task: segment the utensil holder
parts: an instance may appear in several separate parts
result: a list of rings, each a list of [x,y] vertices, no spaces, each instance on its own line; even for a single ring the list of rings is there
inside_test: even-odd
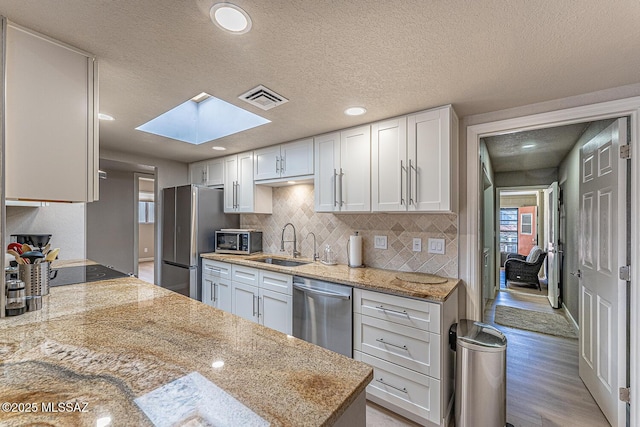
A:
[[[43,262],[36,264],[19,264],[19,277],[25,284],[26,296],[44,296],[49,294],[50,268],[50,262]]]

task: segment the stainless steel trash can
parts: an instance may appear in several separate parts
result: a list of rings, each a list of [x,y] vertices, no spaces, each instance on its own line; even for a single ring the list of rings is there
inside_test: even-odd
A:
[[[455,411],[455,427],[504,427],[506,423],[506,354],[507,340],[502,332],[490,325],[471,320],[463,319],[457,324],[456,333]]]

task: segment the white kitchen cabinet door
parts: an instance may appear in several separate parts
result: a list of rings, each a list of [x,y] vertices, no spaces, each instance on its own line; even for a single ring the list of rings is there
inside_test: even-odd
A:
[[[257,150],[254,151],[255,158],[254,163],[254,174],[253,179],[257,180],[272,179],[279,178],[281,175],[281,145],[277,145]]]
[[[215,284],[213,298],[214,307],[225,311],[231,313],[233,309],[232,304],[232,282],[227,280],[221,279],[216,279]]]
[[[393,212],[406,211],[408,204],[407,197],[408,193],[407,182],[408,173],[407,150],[407,117],[389,120],[371,125],[372,149],[372,184],[371,188],[372,206],[372,212]]]
[[[97,62],[92,55],[16,25],[10,22],[7,26],[6,49],[4,53],[6,71],[5,98],[6,105],[4,121],[6,136],[5,156],[3,160],[6,178],[5,195],[7,199],[21,199],[75,202],[91,202],[98,199],[98,105]]]
[[[206,172],[205,168],[206,162],[196,162],[190,164],[189,167],[190,183],[198,185],[204,184],[206,180],[206,175],[205,177]]]
[[[202,302],[210,306],[214,307],[213,300],[213,292],[215,278],[203,275],[202,280]]]
[[[370,158],[371,148],[370,126],[367,125],[341,132],[340,137],[340,170],[338,174],[338,187],[340,211],[349,212],[367,212],[371,210],[371,177],[370,170],[371,162]]]
[[[237,212],[237,201],[238,167],[238,155],[234,155],[224,158],[224,213],[230,213]]]
[[[312,175],[314,171],[314,156],[313,139],[310,138],[280,145],[280,169],[282,177],[291,177],[307,175]]]
[[[337,174],[340,166],[340,132],[333,133],[319,136],[314,139],[315,150],[314,199],[315,212],[331,212],[339,210],[338,201],[338,192],[337,188],[338,180]]]
[[[216,186],[223,185],[224,181],[224,158],[218,158],[205,161],[203,167],[205,180],[204,183],[208,186]]]
[[[253,160],[253,152],[238,154],[238,177],[237,196],[238,212],[254,212],[254,190],[255,186],[253,176],[254,171]]]
[[[265,289],[260,289],[260,323],[265,326],[290,335],[292,334],[292,296]]]
[[[408,155],[410,164],[409,201],[409,211],[444,212],[455,212],[457,208],[457,174],[458,120],[452,108],[449,106],[408,116]]]
[[[259,289],[255,286],[233,281],[232,284],[232,313],[248,320],[259,323],[259,318],[258,314],[259,306]]]

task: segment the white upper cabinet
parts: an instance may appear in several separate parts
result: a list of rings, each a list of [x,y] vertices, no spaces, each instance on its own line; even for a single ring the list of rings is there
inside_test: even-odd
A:
[[[457,212],[457,204],[458,118],[450,105],[436,109],[378,123],[372,125],[372,210],[391,212],[407,211],[426,212]]]
[[[254,159],[253,152],[247,152],[224,158],[224,209],[225,213],[272,213],[272,187],[256,186],[254,182]]]
[[[6,67],[6,81],[5,85],[6,113],[4,120],[6,136],[5,158],[6,198],[13,199],[76,202],[91,202],[98,199],[98,103],[97,64],[95,56],[8,22],[7,28],[6,49],[3,53]]]
[[[190,183],[193,184],[211,186],[216,186],[223,185],[224,181],[224,159],[222,158],[213,159],[189,164],[190,176]]]
[[[264,148],[254,151],[255,156],[254,167],[254,177],[255,181],[309,175],[313,174],[314,163],[313,138],[306,139]]]
[[[371,138],[370,128],[368,125],[320,136],[315,138],[315,174],[314,178],[315,190],[315,210],[321,212],[365,212],[371,210],[371,181],[370,168]]]

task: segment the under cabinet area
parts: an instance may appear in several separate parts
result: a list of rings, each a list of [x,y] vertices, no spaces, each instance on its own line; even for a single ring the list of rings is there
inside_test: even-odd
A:
[[[458,119],[451,105],[372,124],[372,212],[401,212],[405,211],[428,212],[456,212],[458,192],[457,172],[458,156]]]
[[[444,303],[426,301],[354,288],[354,358],[374,367],[374,379],[367,388],[368,399],[423,425],[446,427],[452,414],[454,354],[448,347],[448,328],[458,320],[457,290],[453,291]]]
[[[313,138],[309,138],[303,140],[272,146],[254,151],[254,178],[256,181],[282,178],[289,178],[299,176],[312,175],[314,170],[314,165]]]
[[[16,200],[37,200],[71,202],[91,202],[98,199],[98,99],[97,62],[95,56],[9,22],[7,24],[5,50],[0,52],[3,56],[6,73],[5,92],[6,114],[3,118],[6,137],[4,165],[6,178],[5,198]],[[25,168],[33,172],[25,174]]]

